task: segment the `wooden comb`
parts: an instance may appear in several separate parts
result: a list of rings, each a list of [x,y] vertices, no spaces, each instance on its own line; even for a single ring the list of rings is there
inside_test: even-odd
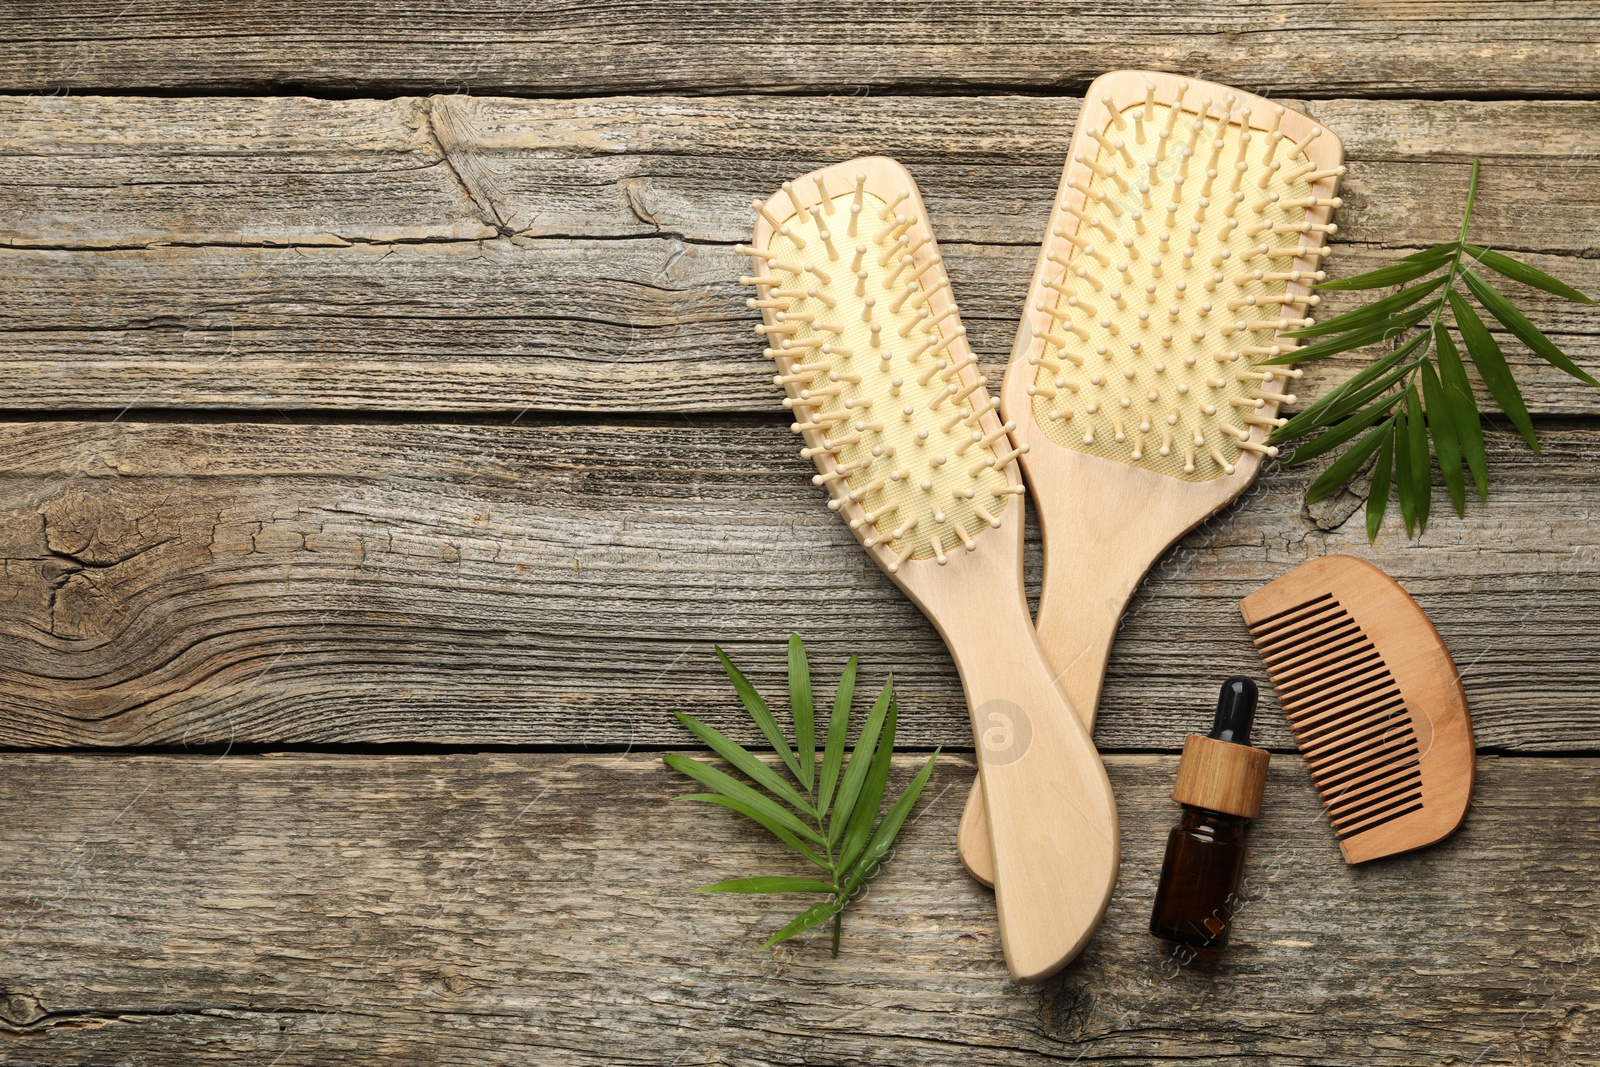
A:
[[[1398,583],[1373,565],[1351,556],[1335,555],[1310,561],[1241,600],[1240,606],[1348,862],[1354,864],[1427,846],[1451,834],[1464,819],[1474,777],[1474,742],[1465,695],[1454,662],[1430,619]]]

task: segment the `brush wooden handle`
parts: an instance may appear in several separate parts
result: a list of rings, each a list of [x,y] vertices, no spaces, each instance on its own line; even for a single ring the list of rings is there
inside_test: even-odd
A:
[[[938,583],[915,594],[946,641],[963,680],[979,759],[979,781],[986,801],[988,841],[997,876],[997,906],[1008,966],[1018,983],[1036,982],[1054,974],[1082,949],[1103,916],[1116,882],[1119,858],[1117,819],[1110,784],[1089,734],[1060,693],[1029,623],[1016,555],[987,544],[957,568],[949,568]],[[1010,508],[1007,516],[1020,538],[1020,508]]]
[[[1068,706],[1091,736],[1106,665],[1124,608],[1144,577],[1143,561],[1120,555],[1099,568],[1075,570],[1070,579],[1053,584],[1046,579],[1035,623],[1037,639]],[[971,876],[985,885],[993,887],[995,878],[987,816],[980,783],[974,780],[958,830],[959,856]],[[1053,587],[1059,595],[1047,595]]]
[[[1088,731],[1092,731],[1107,660],[1126,605],[1143,580],[1151,562],[1215,506],[1187,507],[1194,496],[1184,483],[1087,454],[1054,449],[1055,465],[1036,473],[1034,501],[1048,552],[1036,625],[1037,639],[1070,707]],[[974,787],[959,829],[958,845],[962,861],[974,878],[989,886],[996,883],[980,792]],[[1109,508],[1103,503],[1129,491],[1129,481],[1147,483],[1133,487],[1148,503],[1145,508]],[[1051,449],[1047,440],[1032,447]],[[1015,387],[1007,378],[1007,394]]]

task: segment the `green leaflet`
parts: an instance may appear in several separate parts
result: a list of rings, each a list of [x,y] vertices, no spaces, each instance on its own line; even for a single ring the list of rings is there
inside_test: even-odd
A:
[[[1410,306],[1440,288],[1447,280],[1445,274],[1402,290],[1365,306],[1303,328],[1284,333],[1283,336],[1297,338],[1323,336],[1371,326]],[[1430,314],[1436,307],[1438,302],[1430,302],[1426,309]]]
[[[818,790],[817,812],[820,818],[826,818],[842,765],[845,743],[848,732],[858,661],[853,655],[848,661],[836,692],[834,705],[830,717]]]
[[[716,893],[762,894],[784,893],[819,893],[834,894],[838,891],[833,885],[816,880],[791,877],[774,877],[770,876],[727,880],[702,887],[694,891],[701,894]]]
[[[1394,431],[1395,451],[1395,485],[1401,508],[1402,519],[1408,538],[1414,536],[1416,517],[1416,493],[1412,481],[1414,472],[1410,457],[1410,435],[1404,410],[1396,415]]]
[[[1409,436],[1407,452],[1411,462],[1411,485],[1415,495],[1414,502],[1419,534],[1425,531],[1431,504],[1431,460],[1426,425],[1416,385],[1412,383],[1406,390],[1406,417]]]
[[[1378,456],[1374,466],[1371,484],[1366,504],[1366,524],[1369,542],[1375,541],[1383,521],[1390,493],[1394,451],[1394,433],[1392,424],[1383,434]]]
[[[831,866],[781,825],[764,814],[732,798],[719,794],[687,794],[679,799],[722,806],[742,814],[767,830],[798,854],[821,869],[831,872]]]
[[[1307,503],[1313,503],[1322,500],[1344,484],[1352,476],[1380,445],[1383,434],[1394,421],[1393,415],[1343,454],[1313,482],[1307,493]]]
[[[788,676],[791,704],[791,716],[794,726],[800,782],[809,792],[812,788],[815,769],[815,730],[810,671],[805,649],[800,635],[791,634],[788,643]]]
[[[1338,426],[1323,433],[1309,442],[1297,448],[1284,462],[1285,466],[1299,465],[1325,453],[1343,444],[1387,414],[1399,399],[1398,395],[1391,395],[1380,400],[1363,411],[1341,422]]]
[[[1415,280],[1441,267],[1456,255],[1458,248],[1456,242],[1417,252],[1390,266],[1338,281],[1319,283],[1316,287],[1320,290],[1366,290],[1402,284]]]
[[[806,814],[812,814],[811,805],[777,773],[752,754],[713,728],[682,712],[675,712],[676,717],[693,734],[731,765],[778,798]]]
[[[1434,312],[1430,305],[1395,315],[1365,327],[1324,339],[1274,358],[1263,361],[1263,365],[1296,365],[1391,339],[1403,333]]]
[[[775,933],[760,946],[763,950],[785,941],[837,915],[845,905],[843,901],[835,900],[816,905],[802,913]]]
[[[1450,305],[1469,355],[1489,391],[1504,412],[1537,454],[1539,447],[1533,426],[1519,389],[1499,347],[1476,313],[1463,297],[1451,290],[1449,294]]]
[[[1474,261],[1514,281],[1561,297],[1570,301],[1596,305],[1597,301],[1568,285],[1537,269],[1496,251],[1468,244],[1464,246],[1465,254]]]
[[[1440,322],[1434,329],[1440,382],[1446,399],[1452,408],[1454,425],[1464,458],[1473,475],[1480,499],[1487,499],[1486,453],[1477,403],[1458,351],[1445,326]]]
[[[837,844],[851,818],[867,777],[883,723],[894,700],[892,677],[880,693],[843,774],[835,807],[829,821],[828,842],[830,846]]]
[[[1455,426],[1455,416],[1439,378],[1431,363],[1424,363],[1421,368],[1422,394],[1426,409],[1427,424],[1442,477],[1458,516],[1465,518],[1465,490],[1459,434]]]
[[[662,757],[669,766],[690,777],[720,794],[737,801],[780,825],[790,833],[819,845],[824,845],[823,838],[813,829],[803,824],[796,815],[761,793],[716,769],[684,756],[671,754]]]
[[[763,700],[753,686],[733,664],[719,646],[715,650],[746,709],[785,764],[797,779],[801,778],[798,762],[787,744],[777,723]]]
[[[1463,272],[1466,284],[1480,304],[1529,348],[1546,361],[1586,384],[1600,387],[1600,381],[1578,367],[1501,293],[1474,271],[1468,269]]]

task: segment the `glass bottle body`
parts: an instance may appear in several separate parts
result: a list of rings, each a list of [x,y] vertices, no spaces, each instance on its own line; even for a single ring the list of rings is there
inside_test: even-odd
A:
[[[1150,932],[1159,938],[1201,950],[1221,950],[1227,945],[1231,921],[1238,907],[1237,891],[1245,854],[1245,835],[1249,819],[1184,804],[1182,817],[1169,835],[1150,925]]]

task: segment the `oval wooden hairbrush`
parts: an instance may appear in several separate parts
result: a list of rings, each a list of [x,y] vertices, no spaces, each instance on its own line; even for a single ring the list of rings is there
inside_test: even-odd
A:
[[[759,215],[749,253],[758,265],[752,284],[779,384],[823,486],[870,556],[934,623],[957,665],[972,718],[995,865],[1004,882],[996,898],[1006,962],[1018,982],[1038,981],[1058,971],[1080,951],[1103,916],[1118,873],[1118,830],[1110,784],[1088,733],[1066,705],[1034,637],[1022,583],[1023,492],[1007,425],[1001,423],[969,348],[924,208],[910,175],[892,159],[864,158],[819,170],[789,184],[757,209]],[[1010,729],[991,729],[997,717]]]
[[[1442,639],[1422,609],[1400,585],[1372,564],[1351,556],[1337,555],[1309,561],[1244,598],[1239,604],[1348,863],[1354,864],[1430,845],[1453,832],[1463,820],[1473,786],[1475,751],[1470,717],[1458,670]]]
[[[1002,391],[1006,417],[1014,421],[1043,536],[1045,570],[1035,627],[1069,701],[1091,728],[1108,655],[1122,611],[1150,565],[1184,533],[1243,493],[1272,449],[1264,442],[1299,370],[1262,364],[1296,346],[1278,335],[1307,323],[1306,310],[1319,302],[1307,285],[1320,279],[1343,150],[1337,137],[1303,115],[1229,87],[1152,72],[1118,71],[1093,82],[1079,118]],[[993,884],[980,796],[974,791],[960,827],[961,858],[975,878]]]

